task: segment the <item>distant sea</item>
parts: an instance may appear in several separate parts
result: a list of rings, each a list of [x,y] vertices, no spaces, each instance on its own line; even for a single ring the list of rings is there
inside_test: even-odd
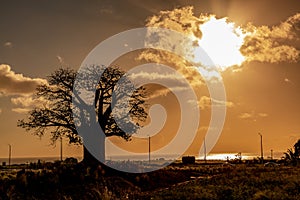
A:
[[[52,162],[60,160],[60,157],[30,157],[14,158],[14,156],[11,160],[11,164],[20,164],[35,163],[39,160],[42,162]],[[207,154],[207,159],[210,160],[226,160],[228,156],[229,159],[233,159],[237,158],[237,154],[231,153],[212,153],[208,155]],[[131,157],[125,156],[119,155],[121,156],[107,156],[106,159],[109,160],[147,160],[148,158],[148,154],[145,154],[141,156],[133,156]],[[242,153],[242,160],[249,159],[249,160],[260,157],[260,155],[259,154],[247,153]],[[152,158],[150,159],[158,159],[163,158],[167,160],[174,158],[174,156],[170,155],[154,155],[150,157]],[[279,159],[283,156],[283,152],[274,152],[273,157],[275,159]],[[4,161],[8,165],[8,158],[0,158],[0,164],[1,166]],[[264,155],[265,160],[266,159],[270,159],[270,155]],[[78,156],[79,157],[74,157],[79,160],[77,161],[82,161],[82,157]],[[198,159],[203,159],[203,157],[194,156]]]

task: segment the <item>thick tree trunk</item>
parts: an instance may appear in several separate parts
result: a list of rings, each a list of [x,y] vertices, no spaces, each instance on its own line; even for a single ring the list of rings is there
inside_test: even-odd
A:
[[[100,162],[89,152],[85,146],[84,145],[83,158],[83,163],[84,163],[88,165],[100,164]]]
[[[98,135],[100,135],[97,142],[97,145],[90,146],[89,149],[84,145],[83,160],[84,163],[88,165],[100,164],[105,162],[105,135],[101,134]],[[96,154],[95,156],[92,154]]]

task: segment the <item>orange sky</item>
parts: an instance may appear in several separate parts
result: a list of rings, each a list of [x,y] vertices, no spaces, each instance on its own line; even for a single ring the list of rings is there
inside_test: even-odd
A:
[[[161,10],[171,10],[192,5],[194,14],[197,18],[201,13],[215,14],[217,18],[228,17],[229,22],[234,22],[237,26],[248,27],[250,23],[263,33],[267,32],[261,26],[270,28],[274,26],[278,27],[290,17],[296,15],[300,7],[297,1],[228,1],[170,1],[156,0],[148,1],[128,0],[112,1],[96,0],[87,2],[83,1],[57,1],[41,2],[33,0],[22,2],[12,0],[3,2],[0,11],[1,36],[0,41],[0,157],[7,157],[8,144],[12,144],[14,157],[32,157],[59,156],[59,149],[51,146],[47,137],[40,139],[16,127],[17,120],[25,117],[22,109],[32,105],[32,101],[22,105],[22,97],[30,95],[38,83],[42,82],[44,78],[60,66],[67,66],[77,69],[87,54],[99,43],[106,38],[122,31],[134,28],[145,26],[147,19],[152,16],[159,16]],[[239,152],[259,154],[260,149],[258,132],[262,132],[264,139],[264,148],[267,156],[272,148],[275,152],[282,152],[291,147],[300,136],[300,93],[299,56],[291,63],[292,58],[274,54],[279,51],[270,51],[275,46],[254,46],[259,48],[266,47],[258,55],[248,49],[247,53],[252,56],[235,71],[230,68],[221,72],[226,90],[227,100],[233,104],[227,108],[226,120],[222,134],[212,152]],[[163,131],[153,138],[153,143],[159,146],[163,145],[161,137],[171,137],[178,119],[179,108],[171,93],[167,96],[159,97],[154,101],[161,101],[168,109],[170,116]],[[210,117],[210,106],[201,109],[201,120],[198,134],[187,153],[197,155]],[[292,39],[274,37],[274,30],[263,41],[278,42],[283,45],[292,47],[299,51],[300,44],[299,39],[300,19],[293,24],[294,35]],[[66,156],[81,155],[82,148],[65,144],[64,151]],[[207,96],[207,90],[204,86],[197,94],[199,99],[203,96]],[[124,62],[125,58],[116,61],[117,64],[126,67],[133,62]]]

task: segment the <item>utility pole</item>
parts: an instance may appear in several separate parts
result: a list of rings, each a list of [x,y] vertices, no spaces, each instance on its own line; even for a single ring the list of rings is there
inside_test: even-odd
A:
[[[151,161],[150,155],[151,149],[151,144],[150,146],[151,142],[150,144],[150,138],[152,137],[148,136],[148,153],[149,165]]]
[[[271,160],[273,160],[273,149],[271,149]]]
[[[8,165],[10,169],[11,161],[11,149],[12,149],[10,144],[8,144],[9,150],[8,161]]]
[[[205,163],[207,163],[206,154],[206,137],[204,137],[204,159]]]
[[[261,161],[263,165],[263,159],[264,161],[263,154],[263,137],[261,133],[257,133],[260,135],[260,139],[261,153]]]

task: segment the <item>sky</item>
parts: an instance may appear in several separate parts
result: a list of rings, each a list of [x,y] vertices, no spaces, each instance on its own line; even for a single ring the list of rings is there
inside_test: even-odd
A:
[[[260,139],[258,132],[263,135],[265,156],[269,155],[270,150],[280,153],[285,151],[293,145],[300,136],[300,93],[299,49],[300,45],[300,6],[297,0],[283,1],[235,0],[229,1],[175,0],[147,0],[143,1],[133,0],[92,0],[88,1],[78,0],[30,0],[26,1],[2,0],[0,8],[0,22],[1,26],[0,43],[0,157],[6,157],[8,153],[8,144],[12,145],[14,157],[42,157],[59,155],[59,148],[51,145],[48,137],[39,138],[16,126],[18,119],[26,118],[26,111],[36,104],[31,97],[37,84],[45,83],[48,75],[61,66],[77,69],[91,50],[103,40],[120,32],[134,28],[149,26],[169,28],[190,35],[197,40],[199,45],[206,45],[208,52],[219,66],[226,92],[227,100],[226,105],[227,109],[226,118],[222,133],[212,152],[217,153],[251,153],[260,155]],[[174,56],[157,53],[145,52],[142,53],[133,53],[126,58],[115,60],[116,64],[126,67],[136,63],[160,59],[160,62],[171,65],[176,69],[183,74],[197,92],[198,102],[201,112],[201,119],[196,138],[185,154],[198,155],[210,118],[210,99],[201,77],[195,76],[195,71],[187,71]],[[162,137],[172,138],[179,120],[178,103],[173,95],[160,88],[155,88],[151,102],[159,102],[166,107],[168,117],[164,129],[153,140],[154,148],[159,148],[164,145]],[[215,43],[223,45],[222,37],[227,33],[214,28],[217,23],[205,33],[205,28],[196,23],[208,25],[207,21],[211,22],[213,18],[227,27],[232,23],[236,32],[243,31],[234,41],[234,52],[219,48],[214,48]],[[64,151],[65,156],[81,156],[83,147],[68,145],[65,140]],[[134,140],[129,144],[113,138],[115,143],[132,150],[138,148]],[[243,55],[239,60],[223,60],[229,57],[238,57],[235,53]],[[131,57],[140,57],[138,61],[130,61]],[[192,28],[182,29],[183,25],[189,24]],[[162,55],[169,59],[162,60]],[[152,74],[157,79],[161,78]]]

